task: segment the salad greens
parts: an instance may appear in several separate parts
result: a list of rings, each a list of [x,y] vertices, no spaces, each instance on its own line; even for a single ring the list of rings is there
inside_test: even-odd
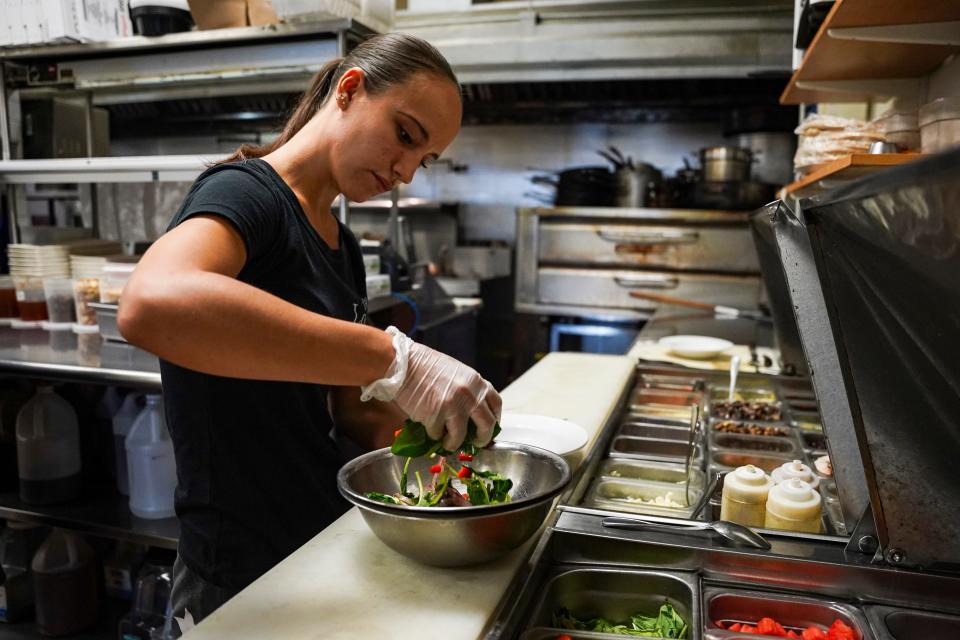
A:
[[[631,616],[629,622],[619,624],[615,624],[601,617],[592,618],[585,620],[581,620],[575,617],[564,607],[558,608],[553,615],[553,626],[565,629],[585,631],[593,631],[633,636],[646,637],[680,639],[687,638],[688,625],[676,611],[670,603],[665,602],[660,608],[657,616],[651,617],[638,614]]]
[[[400,478],[399,491],[393,494],[367,492],[365,497],[387,504],[414,506],[473,506],[505,503],[510,500],[509,492],[513,487],[512,480],[496,472],[476,469],[466,464],[457,469],[446,459],[454,453],[442,448],[442,443],[429,437],[423,424],[408,419],[402,427],[396,431],[391,451],[394,455],[407,457]],[[413,493],[408,490],[408,477],[411,458],[425,456],[438,457],[439,462],[430,467],[431,479],[426,485],[419,471],[415,472],[417,492]],[[472,421],[468,424],[467,437],[457,453],[457,460],[468,463],[480,449],[474,443],[476,439],[476,426]],[[500,425],[495,424],[493,434],[494,439],[500,432]]]
[[[464,442],[457,451],[448,451],[443,449],[441,441],[430,438],[423,423],[407,419],[403,426],[396,434],[391,450],[394,455],[408,457],[417,457],[435,454],[446,456],[459,452],[474,455],[480,450],[474,443],[477,435],[477,427],[472,420],[468,422],[467,432]],[[501,429],[498,422],[494,426],[492,440],[500,433]]]

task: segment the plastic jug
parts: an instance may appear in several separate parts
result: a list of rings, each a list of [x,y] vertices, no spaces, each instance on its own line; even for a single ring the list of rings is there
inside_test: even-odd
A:
[[[40,386],[34,396],[26,403],[18,414],[16,431],[18,466],[21,499],[27,504],[49,504],[67,501],[79,496],[81,491],[81,465],[78,423],[76,414],[68,402],[56,394],[51,386]]]
[[[772,481],[763,470],[752,465],[744,465],[729,473],[724,478],[723,483],[721,507],[721,519],[752,527],[760,527],[764,525],[766,511],[765,504],[767,500],[768,493],[773,485]]]
[[[116,473],[117,489],[123,495],[129,495],[129,482],[126,447],[125,442],[134,422],[141,411],[139,403],[140,394],[130,393],[123,399],[118,411],[112,416],[112,428],[114,436],[114,457]]]
[[[23,387],[21,382],[13,384],[15,385],[0,391],[0,491],[17,491],[19,484],[17,469],[16,419],[19,412],[32,395],[32,390]]]
[[[177,481],[173,444],[165,424],[161,395],[148,394],[146,398],[146,406],[137,417],[125,441],[128,467],[131,511],[138,517],[153,519],[174,516],[174,493]]]
[[[94,552],[80,536],[61,529],[54,529],[34,555],[31,566],[33,574],[37,627],[41,634],[52,636],[66,635],[78,632],[94,624],[98,616],[98,587]]]
[[[819,533],[821,529],[821,496],[808,483],[797,478],[792,478],[775,485],[770,491],[766,506],[765,528],[814,533]]]
[[[111,554],[103,560],[103,567],[106,596],[120,599],[131,600],[134,594],[134,588],[137,572],[142,564],[147,552],[147,548],[136,543],[120,541],[116,545]]]
[[[15,622],[25,617],[32,612],[34,602],[32,577],[30,566],[34,554],[42,542],[42,538],[46,532],[42,526],[12,521],[8,521],[6,528],[0,534],[0,568],[6,579],[0,579],[0,622]]]
[[[785,463],[772,471],[771,478],[775,484],[794,478],[798,478],[810,484],[813,489],[817,490],[819,486],[819,479],[810,467],[799,460],[794,460]]]

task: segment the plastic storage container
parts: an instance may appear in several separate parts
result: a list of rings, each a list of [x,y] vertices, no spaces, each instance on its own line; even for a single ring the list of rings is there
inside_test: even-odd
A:
[[[895,143],[904,151],[913,150],[919,150],[921,146],[921,137],[917,110],[909,110],[905,111],[888,111],[874,121],[886,137],[887,141]]]
[[[766,514],[766,502],[773,483],[763,470],[752,465],[745,465],[736,469],[725,476],[723,482],[721,505],[721,519],[753,527],[763,527]]]
[[[56,394],[51,386],[40,386],[34,396],[23,407],[18,414],[16,431],[18,466],[21,499],[27,504],[49,504],[67,501],[79,496],[81,489],[81,465],[78,423],[76,414],[68,402]]]
[[[130,13],[136,34],[146,36],[156,36],[179,32],[189,31],[194,25],[187,0],[130,0],[129,7]]]
[[[771,472],[771,477],[775,485],[787,480],[795,478],[805,481],[815,490],[819,489],[820,480],[811,468],[798,459],[785,463]]]
[[[766,505],[766,512],[764,526],[769,529],[787,530],[800,532],[817,533],[821,532],[821,497],[808,483],[796,478],[792,478],[776,485],[770,489]]]
[[[97,274],[95,278],[91,273],[89,277],[79,277],[73,280],[73,289],[75,308],[77,320],[78,324],[93,325],[97,324],[96,312],[93,308],[89,307],[89,303],[95,303],[100,301],[100,280],[101,274]]]
[[[67,277],[52,277],[43,279],[43,286],[49,321],[55,323],[73,323],[76,319],[72,280]]]
[[[108,262],[103,269],[103,277],[100,284],[100,302],[115,304],[119,302],[123,289],[136,267],[136,263]]]
[[[921,107],[919,113],[919,120],[921,135],[921,146],[923,153],[935,153],[956,145],[960,144],[960,96],[940,98]]]
[[[126,439],[130,432],[136,419],[141,411],[138,394],[131,392],[124,398],[118,411],[111,419],[114,438],[114,454],[117,484],[118,491],[123,495],[129,495],[129,481],[126,446]]]
[[[106,594],[110,597],[128,600],[133,598],[137,573],[144,560],[148,549],[144,546],[129,542],[119,541],[108,557],[104,559],[103,568]]]
[[[19,318],[19,313],[16,296],[16,289],[14,285],[13,278],[9,276],[0,276],[0,325],[9,324],[10,319],[15,318]]]
[[[27,322],[38,322],[48,319],[47,303],[42,278],[14,276],[16,298],[20,320]]]
[[[146,398],[146,406],[137,417],[125,441],[127,457],[131,511],[138,517],[154,519],[174,516],[174,492],[176,485],[176,469],[173,445],[164,420],[162,399],[160,395],[148,394]]]
[[[80,536],[60,529],[54,529],[34,555],[31,565],[33,575],[37,628],[42,635],[59,636],[75,633],[87,628],[96,622],[99,612],[97,576],[94,552]]]

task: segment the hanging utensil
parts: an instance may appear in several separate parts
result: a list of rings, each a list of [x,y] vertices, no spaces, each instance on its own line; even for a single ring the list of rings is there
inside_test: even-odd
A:
[[[729,377],[728,398],[728,402],[732,402],[734,401],[737,378],[738,378],[739,368],[741,360],[740,356],[732,356],[730,363]]]
[[[603,150],[598,150],[596,153],[612,164],[615,170],[620,170],[625,164],[619,159],[613,155]]]
[[[646,520],[641,517],[607,517],[602,520],[602,527],[629,530],[645,530],[664,531],[674,533],[683,533],[695,531],[712,530],[734,543],[763,550],[771,549],[770,543],[756,532],[745,526],[727,521],[694,522],[686,521],[668,524]]]

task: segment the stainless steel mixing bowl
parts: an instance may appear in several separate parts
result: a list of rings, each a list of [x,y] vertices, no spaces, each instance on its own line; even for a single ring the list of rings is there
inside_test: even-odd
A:
[[[462,566],[490,561],[520,546],[538,529],[551,509],[553,500],[570,481],[570,468],[562,457],[544,449],[515,443],[496,443],[478,454],[470,465],[477,469],[497,471],[514,481],[510,503],[461,507],[411,507],[386,504],[366,498],[364,494],[371,491],[390,494],[398,490],[401,472],[406,459],[392,455],[389,448],[369,452],[347,463],[338,473],[338,487],[345,498],[360,508],[362,516],[376,536],[399,553],[422,563],[437,566]],[[408,485],[411,491],[417,492],[415,472],[419,471],[425,483],[430,479],[429,467],[437,460],[425,458],[412,459],[408,473]]]

